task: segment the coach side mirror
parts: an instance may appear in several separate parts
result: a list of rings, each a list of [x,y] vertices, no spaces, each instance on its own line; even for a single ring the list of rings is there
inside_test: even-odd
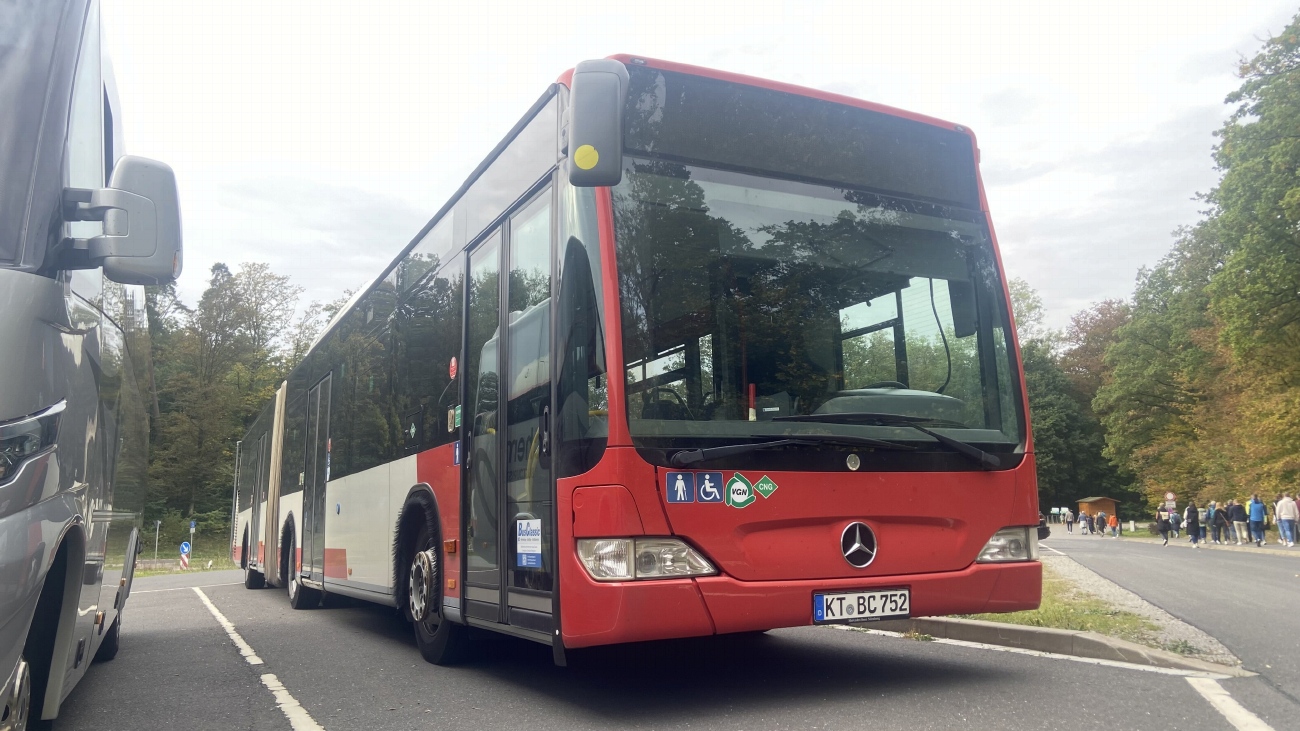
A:
[[[102,266],[109,280],[125,284],[160,285],[174,281],[182,270],[182,239],[178,192],[173,171],[166,164],[145,158],[127,155],[117,159],[107,188],[94,190],[66,189],[65,194],[66,219],[103,222],[103,233],[90,239],[73,241],[73,248],[84,250],[90,266]]]
[[[626,67],[619,61],[607,59],[580,62],[572,75],[568,127],[568,173],[570,184],[579,187],[613,186],[621,182],[623,167],[622,161],[623,141],[623,111],[630,80]]]

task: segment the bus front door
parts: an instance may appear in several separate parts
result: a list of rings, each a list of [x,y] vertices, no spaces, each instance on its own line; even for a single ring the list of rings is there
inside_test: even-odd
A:
[[[551,396],[550,367],[550,335],[552,263],[552,192],[547,188],[511,216],[502,231],[493,234],[469,254],[469,282],[466,403],[472,407],[465,434],[470,461],[467,470],[467,534],[466,613],[469,617],[509,625],[549,637],[553,634],[554,538],[553,507],[554,491],[548,443]]]

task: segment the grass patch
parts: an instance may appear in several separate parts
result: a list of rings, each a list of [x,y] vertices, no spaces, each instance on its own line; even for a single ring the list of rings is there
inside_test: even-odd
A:
[[[1201,650],[1194,645],[1185,640],[1178,640],[1174,642],[1165,643],[1162,648],[1168,651],[1183,655],[1187,655],[1191,656],[1200,654]]]
[[[1096,632],[1100,634],[1145,644],[1151,644],[1150,634],[1158,629],[1153,623],[1137,614],[1116,609],[1105,602],[1076,590],[1048,566],[1044,564],[1042,602],[1038,610],[1016,612],[969,615],[973,619],[1021,625]]]
[[[224,549],[216,548],[212,550],[200,550],[191,556],[189,572],[213,570],[211,571],[238,569],[239,565],[230,560],[229,554]],[[172,570],[164,569],[147,569],[137,568],[135,575],[137,577],[152,576],[179,573],[184,573],[179,569]],[[152,549],[141,554],[141,558],[153,559]],[[175,554],[171,555],[165,555],[160,552],[159,558],[176,558]],[[212,562],[211,569],[207,568],[208,561]]]
[[[900,636],[909,639],[922,642],[931,642],[935,639],[932,635],[914,630],[907,631]]]

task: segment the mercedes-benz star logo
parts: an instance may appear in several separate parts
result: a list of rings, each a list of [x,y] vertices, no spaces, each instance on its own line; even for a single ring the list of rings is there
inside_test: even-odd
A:
[[[861,522],[850,523],[844,530],[841,539],[841,547],[843,556],[848,563],[856,568],[865,568],[874,560],[877,547],[875,535],[867,525]]]

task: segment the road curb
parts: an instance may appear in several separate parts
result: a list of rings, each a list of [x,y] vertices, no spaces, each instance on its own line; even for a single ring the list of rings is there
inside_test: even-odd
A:
[[[910,632],[929,635],[933,637],[1011,647],[1081,657],[1118,661],[1142,665],[1221,674],[1237,677],[1248,677],[1256,674],[1237,666],[1222,665],[1192,658],[1087,631],[1067,630],[954,618],[915,618],[903,620],[886,620],[872,623],[866,628],[905,633]]]

